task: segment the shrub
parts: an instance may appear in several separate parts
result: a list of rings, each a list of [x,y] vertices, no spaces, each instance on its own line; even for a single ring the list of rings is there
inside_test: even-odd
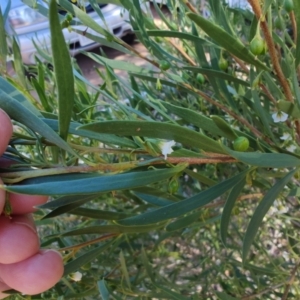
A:
[[[254,12],[229,7],[219,1],[208,0],[209,17],[203,18],[198,5],[184,0],[167,0],[170,16],[163,14],[158,3],[153,5],[162,22],[158,27],[150,15],[145,14],[137,0],[110,1],[124,6],[131,14],[130,21],[138,39],[147,49],[146,56],[98,26],[79,8],[65,0],[58,0],[59,4],[82,23],[105,36],[106,45],[145,60],[142,67],[126,61],[114,61],[102,54],[86,53],[92,59],[104,66],[102,86],[95,86],[86,80],[75,62],[69,55],[65,46],[55,4],[50,9],[53,60],[39,49],[41,57],[54,66],[53,72],[38,58],[36,66],[36,76],[29,80],[24,77],[16,47],[14,51],[14,65],[18,78],[13,78],[4,73],[1,78],[0,107],[7,111],[15,122],[15,132],[6,156],[19,162],[9,170],[1,170],[6,190],[19,193],[52,195],[52,201],[42,206],[36,216],[42,228],[42,246],[56,246],[62,251],[66,265],[64,279],[52,290],[39,296],[44,299],[126,299],[283,299],[299,297],[297,273],[299,264],[298,208],[300,152],[299,145],[300,126],[299,122],[300,100],[299,80],[300,42],[300,4],[296,1],[270,1],[248,0]],[[105,40],[94,33],[80,32],[103,44]],[[80,271],[84,275],[77,284],[69,277]],[[128,78],[119,77],[115,70],[127,71]],[[66,20],[71,31],[75,20]]]

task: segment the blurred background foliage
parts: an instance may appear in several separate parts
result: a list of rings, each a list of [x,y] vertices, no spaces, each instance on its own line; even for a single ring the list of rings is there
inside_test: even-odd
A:
[[[98,1],[118,4],[130,11],[130,21],[137,39],[147,50],[146,55],[99,26],[83,10],[66,0],[50,1],[49,12],[33,0],[25,2],[43,13],[49,15],[52,38],[52,54],[39,47],[35,66],[23,66],[16,39],[6,45],[7,37],[0,29],[1,49],[0,106],[13,118],[14,134],[5,156],[16,163],[9,168],[1,168],[1,175],[9,192],[50,195],[52,199],[35,213],[43,247],[53,247],[62,252],[65,263],[65,276],[53,289],[40,295],[28,297],[12,293],[11,299],[295,299],[300,298],[298,269],[299,265],[299,171],[300,161],[299,136],[300,92],[299,88],[300,34],[300,4],[295,0],[249,1],[252,9],[231,7],[221,1],[166,0],[167,15],[160,4],[151,4],[162,22],[157,26],[148,7],[137,0]],[[103,82],[96,86],[85,78],[76,61],[69,53],[62,34],[62,27],[81,32],[73,26],[80,24],[92,28],[94,33],[80,32],[96,41],[144,60],[143,67],[130,62],[110,60],[104,53],[84,53],[105,68],[98,73]],[[13,56],[14,75],[9,75],[6,68],[7,55]],[[57,15],[57,3],[69,13],[65,17]],[[126,71],[126,79],[117,74],[116,70]],[[96,0],[89,0],[92,6],[97,7]],[[4,12],[0,21],[6,20]]]

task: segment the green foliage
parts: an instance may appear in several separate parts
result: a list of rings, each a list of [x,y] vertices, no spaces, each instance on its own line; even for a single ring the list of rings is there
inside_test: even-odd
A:
[[[89,1],[95,7],[100,2],[117,3],[130,11],[130,22],[138,40],[145,46],[146,56],[100,26],[79,7],[66,0],[51,1],[49,8],[50,27],[52,34],[52,52],[51,57],[40,45],[32,79],[25,76],[19,47],[13,37],[10,50],[0,43],[0,105],[14,121],[14,135],[4,156],[18,162],[9,169],[0,168],[5,190],[18,193],[51,195],[51,201],[41,206],[35,217],[41,228],[42,247],[57,247],[64,255],[66,276],[51,290],[31,299],[273,299],[299,299],[297,268],[299,264],[299,178],[300,170],[299,125],[300,95],[299,83],[300,39],[300,1],[263,1],[261,13],[232,8],[217,0],[206,1],[209,17],[203,17],[199,4],[180,0],[167,0],[168,13],[164,14],[160,5],[153,3],[152,8],[160,18],[160,26],[137,0]],[[69,56],[62,32],[65,26],[71,30],[142,61],[142,65],[108,58],[103,51],[84,54],[103,67],[99,73],[101,84],[96,86],[85,78],[75,60]],[[2,65],[8,53],[13,55],[15,76],[10,76]],[[68,12],[66,19],[58,17],[56,3]],[[72,280],[73,272],[84,273],[80,283]],[[82,32],[76,25],[92,28],[95,34]],[[280,17],[281,26],[275,30],[276,16]],[[49,13],[39,4],[36,9],[45,14]],[[126,77],[118,75],[117,70],[125,71]],[[290,36],[286,31],[292,28],[295,36]],[[251,0],[252,5],[260,5],[261,1]],[[6,40],[0,29],[0,41]],[[0,21],[6,18],[0,11]]]

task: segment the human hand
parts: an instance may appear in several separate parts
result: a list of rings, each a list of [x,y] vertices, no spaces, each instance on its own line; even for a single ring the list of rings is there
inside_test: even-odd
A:
[[[57,283],[63,275],[63,263],[61,255],[57,252],[53,250],[41,250],[35,225],[32,217],[30,213],[34,211],[34,206],[47,202],[47,197],[43,196],[34,196],[15,194],[8,194],[12,209],[12,213],[10,217],[3,215],[3,210],[5,203],[6,192],[0,188],[0,287],[0,300],[5,298],[9,295],[4,293],[5,290],[14,289],[28,295],[38,294],[47,290]],[[0,156],[4,153],[12,134],[12,125],[10,119],[4,111],[0,110]],[[0,184],[2,184],[1,178]]]

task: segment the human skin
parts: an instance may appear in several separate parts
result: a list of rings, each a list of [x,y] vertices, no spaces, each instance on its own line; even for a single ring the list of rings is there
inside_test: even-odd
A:
[[[5,294],[4,290],[14,289],[24,294],[31,295],[37,294],[46,291],[58,282],[63,274],[63,261],[61,255],[57,252],[53,250],[41,250],[37,233],[33,218],[30,213],[34,212],[34,207],[47,201],[47,197],[43,196],[32,196],[10,193],[7,195],[5,191],[0,188],[0,217],[0,300],[9,296]],[[0,110],[0,156],[3,154],[7,147],[13,131],[10,119],[4,111]],[[3,215],[3,210],[6,196],[9,197],[12,209],[12,213],[10,217]],[[0,186],[4,183],[0,180]]]

